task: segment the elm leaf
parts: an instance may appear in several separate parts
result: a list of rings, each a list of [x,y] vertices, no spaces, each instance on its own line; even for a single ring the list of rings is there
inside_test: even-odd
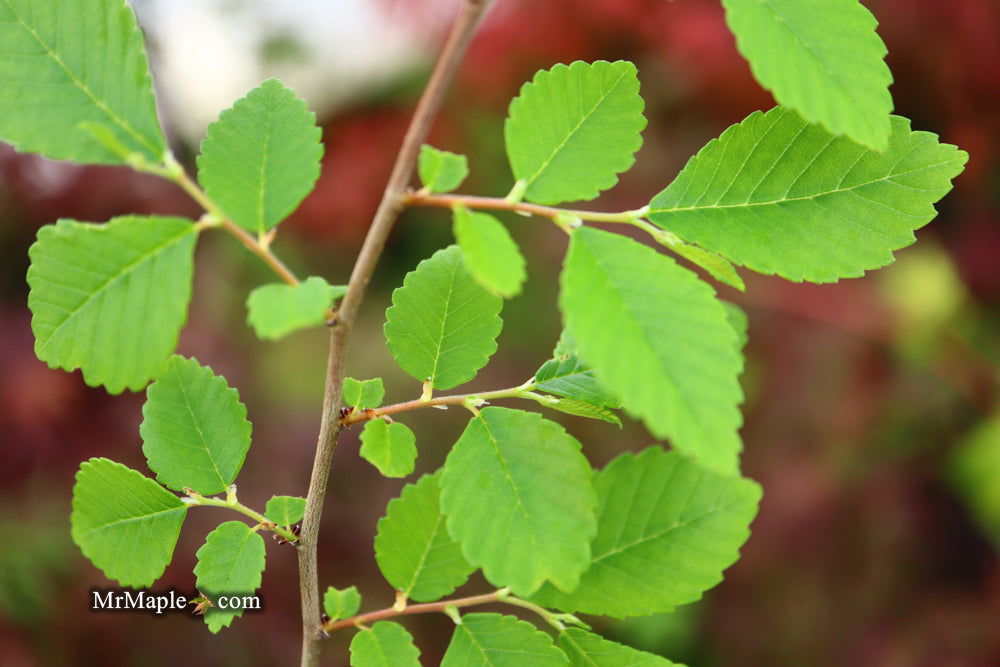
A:
[[[496,339],[502,327],[502,321],[498,316],[503,304],[503,300],[479,285],[466,268],[461,249],[453,245],[438,251],[430,258],[423,261],[405,277],[403,285],[392,293],[392,305],[386,312],[385,335],[390,352],[403,370],[422,382],[429,379],[436,389],[449,389],[472,379],[496,350]]]
[[[951,180],[961,172],[969,156],[952,145],[939,143],[935,134],[911,131],[908,119],[891,116],[892,132],[886,149],[879,153],[846,139],[832,136],[819,126],[806,124],[795,112],[779,107],[765,113],[755,112],[729,129],[691,158],[677,178],[651,201],[649,219],[657,225],[755,271],[796,281],[832,282],[887,265],[894,260],[892,252],[915,242],[914,231],[936,217],[933,205],[951,189]]]
[[[222,607],[218,602],[220,596],[249,596],[254,594],[261,584],[261,576],[265,566],[265,545],[262,536],[241,521],[230,521],[222,524],[209,534],[204,545],[195,553],[198,561],[194,569],[197,589],[215,605],[207,608],[204,617],[210,631],[214,634],[243,614],[243,608]]]
[[[189,487],[204,496],[223,492],[233,483],[242,466],[251,441],[251,424],[246,420],[247,412],[236,390],[228,386],[226,380],[194,360],[174,355],[168,360],[158,380],[147,388],[147,399],[142,410],[144,419],[139,428],[143,443],[143,451],[159,482],[177,491]]]
[[[123,0],[90,0],[86,2],[5,0],[0,6],[0,139],[11,142],[20,151],[41,153],[49,158],[96,164],[126,164],[136,160],[161,165],[168,150],[157,116],[155,100],[142,35],[131,9]]]
[[[523,86],[518,97],[511,102],[504,130],[507,152],[515,179],[523,183],[525,199],[542,204],[556,204],[567,201],[589,200],[617,183],[618,175],[630,168],[634,161],[634,154],[642,144],[641,132],[646,124],[635,65],[625,61],[588,63],[577,61],[568,66],[560,64],[537,73],[532,81]]]
[[[191,295],[193,255],[198,228],[183,218],[124,216],[102,225],[66,220],[40,228],[36,242],[29,249],[31,264],[27,275],[36,356],[51,367],[69,370],[82,369],[85,382],[92,386],[102,385],[113,395],[127,389],[138,391],[160,372],[167,357],[174,351]]]
[[[104,458],[93,458],[80,465],[73,491],[71,522],[71,537],[87,558],[109,578],[124,586],[139,588],[147,587],[160,577],[171,559],[187,509],[182,501],[153,480],[123,465]]]
[[[314,114],[308,110],[306,103],[276,79],[268,79],[219,115],[219,119],[209,126],[197,160],[198,178],[206,193],[233,222],[250,231],[260,234],[277,225],[293,211],[313,188],[320,174],[320,162],[323,152],[321,133]]]
[[[441,509],[447,517],[448,533],[461,544],[466,561],[482,568],[487,579],[496,586],[508,586],[518,595],[530,595],[547,580],[564,590],[573,590],[589,560],[589,542],[595,531],[594,508],[596,501],[590,479],[590,466],[580,451],[580,444],[559,425],[534,413],[489,406],[472,419],[447,457],[441,481]]]
[[[460,546],[448,536],[443,513],[440,508],[440,472],[433,475],[424,475],[416,483],[405,486],[400,496],[389,502],[385,516],[378,521],[375,543],[376,560],[383,575],[390,584],[410,598],[419,602],[431,602],[448,595],[464,583],[475,569],[464,559]]]
[[[399,422],[388,423],[379,417],[366,422],[361,438],[362,444],[359,452],[360,456],[377,468],[385,477],[405,477],[413,472],[417,451],[415,444],[415,435],[406,425]]]

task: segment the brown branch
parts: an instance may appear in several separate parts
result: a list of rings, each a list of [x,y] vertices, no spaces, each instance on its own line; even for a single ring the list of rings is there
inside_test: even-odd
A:
[[[317,539],[334,447],[341,428],[338,419],[342,400],[341,393],[344,374],[344,356],[349,335],[372,274],[396,219],[402,210],[406,189],[413,175],[418,152],[442,103],[447,89],[462,61],[478,25],[495,0],[465,0],[417,106],[378,207],[352,272],[347,290],[331,328],[322,418],[298,549],[303,630],[302,667],[316,667],[319,663],[320,639],[320,603],[317,570]]]
[[[508,591],[501,590],[492,593],[430,603],[419,604],[408,606],[400,610],[395,607],[390,607],[380,610],[357,615],[349,618],[329,622],[322,626],[322,630],[328,633],[339,629],[346,628],[394,617],[425,613],[444,612],[449,607],[459,608],[497,602],[502,601]]]
[[[353,411],[346,414],[339,419],[341,426],[347,426],[394,414],[423,408],[462,405],[469,401],[480,399],[484,401],[493,399],[523,396],[521,393],[532,390],[533,386],[530,382],[518,387],[479,393],[448,395],[425,399],[421,398],[378,408]]]
[[[405,205],[450,208],[459,205],[472,209],[489,210],[500,210],[530,214],[555,220],[570,218],[598,222],[619,223],[634,223],[648,212],[644,209],[615,213],[611,213],[566,209],[523,202],[517,202],[502,198],[452,194],[435,195],[420,191],[407,191],[404,201]]]

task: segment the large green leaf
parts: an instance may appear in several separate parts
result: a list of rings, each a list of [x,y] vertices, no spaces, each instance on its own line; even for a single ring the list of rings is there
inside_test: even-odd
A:
[[[727,321],[726,313],[711,287],[670,258],[623,236],[591,228],[581,228],[573,234],[562,277],[561,305],[566,325],[572,332],[582,356],[591,364],[599,381],[621,399],[626,410],[642,419],[657,437],[670,437],[673,445],[718,470],[735,473],[741,446],[737,431],[742,419],[737,407],[743,397],[737,379],[743,365],[736,347],[736,334]]]
[[[210,631],[216,634],[221,628],[229,626],[236,617],[242,616],[243,610],[238,604],[234,609],[231,602],[220,601],[220,596],[241,598],[253,595],[261,583],[261,575],[265,567],[265,544],[260,534],[241,521],[229,521],[220,525],[208,535],[206,542],[196,553],[198,561],[194,569],[197,590],[209,598],[215,606],[208,607],[204,617]]]
[[[779,103],[796,110],[809,122],[820,123],[836,135],[845,135],[876,150],[885,150],[890,134],[889,117],[893,104],[888,88],[893,78],[883,59],[888,51],[876,31],[877,19],[857,0],[723,0],[728,24],[735,35],[739,50],[749,62],[755,78],[773,93]]]
[[[80,466],[73,492],[71,520],[72,538],[87,558],[109,578],[124,586],[139,588],[147,587],[160,577],[171,558],[187,509],[180,499],[152,480],[125,466],[104,458],[92,458]]]
[[[513,616],[490,613],[474,613],[462,615],[462,623],[456,626],[450,643],[441,663],[441,667],[539,667],[568,665],[567,656],[555,647],[550,636],[538,630],[532,625]]]
[[[447,517],[448,533],[460,543],[467,562],[482,567],[488,580],[498,586],[509,586],[517,595],[528,595],[548,580],[563,590],[572,590],[589,561],[589,543],[595,531],[594,507],[596,501],[590,479],[590,466],[580,451],[580,444],[559,425],[534,413],[489,406],[472,419],[448,455],[441,480],[441,507]]]
[[[44,3],[36,0],[3,0],[0,4],[0,128],[0,139],[13,143],[18,150],[37,152],[52,158],[86,163],[123,164],[132,153],[153,164],[162,164],[167,146],[158,122],[143,40],[132,12],[123,0],[52,0]]]
[[[445,519],[440,509],[440,473],[423,476],[417,483],[405,486],[400,496],[388,503],[385,517],[379,520],[374,546],[378,565],[383,575],[392,586],[417,602],[431,602],[449,594],[464,583],[475,568],[465,561],[459,545],[451,539],[446,530]]]
[[[392,305],[386,312],[387,319],[384,330],[388,346],[396,361],[406,372],[420,381],[431,380],[435,389],[449,389],[472,379],[496,350],[496,338],[503,325],[498,315],[504,301],[479,285],[467,270],[459,246],[449,246],[423,261],[405,277],[403,286],[392,293]]]
[[[253,290],[247,300],[248,322],[261,340],[275,340],[302,329],[321,325],[325,323],[331,303],[342,296],[347,291],[345,286],[331,286],[321,277],[310,277],[295,286],[279,283],[264,285]]]
[[[387,621],[376,622],[370,629],[361,629],[353,638],[350,645],[350,667],[420,667],[419,657],[420,652],[414,644],[412,636],[398,623]]]
[[[592,563],[573,592],[564,593],[547,584],[533,599],[538,603],[566,610],[619,617],[668,612],[678,605],[692,602],[722,580],[722,572],[739,558],[739,549],[749,536],[749,525],[757,511],[761,488],[750,480],[711,473],[681,454],[652,447],[637,455],[623,454],[594,477],[599,498],[598,533],[592,544]]]
[[[418,172],[423,186],[433,193],[449,192],[457,188],[469,174],[467,156],[437,149],[424,143],[421,148],[418,160]]]
[[[652,199],[649,217],[656,224],[761,273],[776,274],[795,281],[831,282],[844,277],[855,277],[893,262],[892,251],[915,242],[913,232],[935,217],[934,204],[951,189],[951,179],[961,172],[968,156],[950,144],[940,144],[932,133],[911,131],[909,121],[893,115],[890,142],[885,152],[876,152],[806,123],[795,112],[779,107],[766,113],[756,112],[730,128],[691,159],[672,184]]]
[[[462,251],[468,268],[477,281],[489,290],[506,298],[518,295],[526,278],[525,259],[505,226],[495,217],[486,213],[473,212],[463,206],[456,206],[454,210],[454,235]]]
[[[659,656],[641,651],[606,639],[600,636],[579,628],[568,628],[559,634],[557,641],[559,648],[563,650],[569,659],[570,667],[671,667],[676,664]]]
[[[261,233],[275,226],[291,213],[312,189],[319,176],[323,149],[315,116],[301,99],[275,79],[268,79],[221,114],[218,120],[210,125],[197,160],[199,181],[208,195],[237,224],[253,232]]]
[[[225,379],[214,374],[210,368],[201,366],[196,360],[175,356],[168,360],[158,380],[147,388],[147,399],[142,409],[144,420],[140,425],[143,447],[150,469],[156,472],[158,481],[176,491],[188,487],[204,495],[211,495],[225,491],[239,473],[250,445],[251,425],[246,418],[247,412],[236,390],[228,386]]]
[[[566,201],[589,200],[617,183],[618,175],[630,168],[634,161],[634,154],[642,144],[641,132],[646,124],[635,65],[626,61],[588,63],[577,61],[568,66],[560,64],[549,70],[539,71],[511,103],[504,130],[507,152],[515,178],[525,183],[525,199],[544,204],[556,204]]]
[[[197,235],[195,226],[185,219],[125,216],[101,225],[65,220],[40,228],[36,242],[28,249],[31,262],[27,277],[36,355],[54,368],[82,369],[84,380],[91,386],[104,385],[110,393],[120,393],[124,388],[137,391],[160,372],[164,362],[174,350],[191,295],[193,252]]]
[[[367,422],[361,435],[362,444],[358,454],[373,465],[386,477],[404,477],[412,473],[418,452],[415,445],[415,435],[406,425],[399,422],[388,423],[379,417]]]

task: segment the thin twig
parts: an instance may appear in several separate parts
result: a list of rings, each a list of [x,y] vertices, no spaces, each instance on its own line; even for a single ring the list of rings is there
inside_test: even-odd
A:
[[[226,217],[224,213],[207,195],[197,183],[184,170],[180,170],[172,180],[187,193],[208,213],[216,218],[220,227],[236,238],[248,249],[262,260],[285,282],[290,285],[295,286],[299,284],[299,280],[295,275],[270,248],[268,244],[261,243],[258,239]]]
[[[522,385],[510,388],[485,392],[439,396],[427,399],[421,398],[377,408],[352,411],[340,419],[340,425],[347,426],[399,413],[430,407],[439,407],[470,404],[475,406],[485,401],[502,398],[508,398],[527,397],[530,390],[534,388],[534,382],[530,381]]]
[[[337,620],[325,624],[322,629],[328,633],[342,628],[346,628],[394,617],[424,613],[445,612],[445,608],[450,607],[459,608],[491,603],[500,602],[509,591],[502,589],[491,593],[468,597],[407,606],[400,610],[394,606],[372,612],[357,615],[350,618]]]
[[[352,272],[347,291],[331,324],[327,371],[320,431],[310,481],[298,550],[303,629],[302,667],[316,667],[319,663],[320,639],[320,604],[317,568],[317,539],[334,447],[341,428],[338,418],[342,400],[341,393],[344,371],[344,358],[349,335],[368,284],[395,221],[402,210],[406,189],[413,175],[418,152],[442,103],[447,89],[462,61],[478,25],[495,0],[466,0],[453,26],[417,106],[378,207]]]
[[[648,208],[612,213],[566,209],[499,198],[453,194],[436,195],[420,191],[409,190],[403,202],[408,206],[421,206],[451,208],[459,204],[471,209],[490,210],[502,210],[529,214],[556,220],[575,219],[598,222],[634,224],[648,213]]]

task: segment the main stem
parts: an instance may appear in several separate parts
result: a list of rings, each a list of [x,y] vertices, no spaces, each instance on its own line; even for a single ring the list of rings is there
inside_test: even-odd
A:
[[[310,481],[298,549],[303,631],[301,666],[315,667],[319,664],[321,624],[317,558],[317,539],[334,447],[341,429],[338,417],[342,401],[341,391],[344,374],[344,357],[350,333],[373,272],[391,230],[403,207],[407,186],[412,178],[419,150],[443,101],[445,93],[462,61],[478,25],[495,0],[466,0],[451,30],[426,87],[418,103],[383,194],[350,277],[348,288],[331,326],[323,408],[319,436]]]

